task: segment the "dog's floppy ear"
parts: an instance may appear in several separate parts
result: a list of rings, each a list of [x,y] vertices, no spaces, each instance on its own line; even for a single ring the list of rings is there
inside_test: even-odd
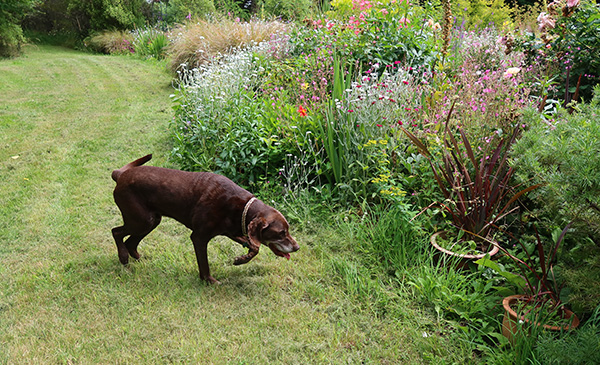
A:
[[[254,249],[257,251],[261,244],[260,239],[261,241],[261,233],[268,225],[267,221],[263,217],[259,217],[252,220],[248,226],[248,236],[250,243],[250,250]]]

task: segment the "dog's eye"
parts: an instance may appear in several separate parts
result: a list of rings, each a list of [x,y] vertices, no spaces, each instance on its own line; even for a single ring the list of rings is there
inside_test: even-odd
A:
[[[286,232],[287,231],[283,230],[279,232],[279,234],[281,237],[285,237],[286,236]]]

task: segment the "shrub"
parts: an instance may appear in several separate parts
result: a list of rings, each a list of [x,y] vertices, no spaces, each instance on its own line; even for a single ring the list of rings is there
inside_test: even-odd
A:
[[[512,154],[513,164],[517,172],[517,177],[523,182],[546,184],[531,195],[537,204],[536,214],[558,225],[564,225],[571,221],[575,221],[575,227],[582,233],[597,241],[600,236],[600,155],[598,148],[600,144],[600,86],[595,89],[596,96],[591,104],[582,106],[579,112],[568,114],[563,110],[552,120],[542,119],[534,113],[527,114],[529,127],[515,146]]]
[[[434,100],[429,104],[425,118],[425,124],[435,124],[432,129],[439,128],[438,120],[445,118],[452,104],[455,103],[454,116],[464,126],[468,128],[468,134],[482,137],[488,137],[493,134],[511,130],[518,124],[520,110],[530,104],[531,85],[527,81],[534,71],[520,66],[525,56],[519,52],[505,53],[505,48],[500,42],[501,38],[495,29],[487,28],[474,31],[456,33],[451,44],[453,52],[437,70],[438,74],[430,79]]]
[[[23,29],[36,32],[49,33],[74,33],[74,24],[73,19],[68,16],[67,17],[70,0],[38,0],[36,2],[35,11],[28,14],[23,23]]]
[[[109,29],[126,30],[141,26],[145,23],[144,11],[150,5],[144,0],[70,0],[67,11],[68,16],[72,18],[74,24],[78,24],[77,29],[81,35],[86,36],[94,31],[101,31]]]
[[[414,66],[426,65],[431,66],[435,59],[436,37],[433,36],[433,22],[429,22],[425,19],[430,17],[431,9],[409,4],[404,1],[397,2],[393,1],[372,3],[364,0],[353,0],[352,5],[352,11],[342,10],[332,13],[337,20],[329,20],[321,19],[308,23],[309,27],[298,31],[290,40],[295,47],[294,54],[310,54],[315,49],[334,49],[351,64],[359,63],[358,71],[366,71],[375,65],[379,65],[379,74],[385,70],[387,65],[393,65],[397,62]],[[338,2],[338,8],[342,7]],[[345,4],[343,9],[348,8]]]
[[[461,28],[472,29],[475,27],[492,27],[501,28],[506,23],[510,22],[514,11],[507,4],[504,0],[460,0],[452,2],[452,12]]]
[[[219,61],[191,70],[182,72],[185,82],[180,88],[179,94],[175,100],[177,104],[176,115],[173,125],[175,144],[172,155],[174,160],[182,167],[189,170],[205,170],[221,172],[241,184],[252,184],[272,178],[278,178],[289,154],[297,155],[303,144],[307,129],[306,124],[311,122],[306,110],[289,105],[284,95],[278,99],[262,98],[259,91],[261,83],[259,76],[262,65],[257,55],[268,50],[269,44],[261,44],[250,48],[226,55]]]
[[[537,346],[535,350],[539,363],[554,365],[563,364],[589,364],[600,363],[600,356],[598,339],[600,338],[600,307],[597,307],[592,317],[576,331],[568,331],[560,334],[558,338],[552,334],[547,332],[539,336]]]
[[[21,47],[25,41],[21,27],[16,24],[7,22],[3,23],[0,20],[0,57],[15,57],[21,53]]]
[[[0,8],[0,57],[11,57],[19,55],[21,51],[21,47],[25,41],[20,23],[27,13],[32,11],[35,4],[36,4],[36,0],[5,0]]]
[[[215,12],[215,5],[213,0],[170,0],[167,5],[171,8],[168,12],[169,16],[176,21],[182,21],[186,16],[197,18],[206,18]]]
[[[258,6],[261,8],[265,15],[280,18],[284,20],[301,20],[311,15],[313,5],[312,0],[260,0]]]

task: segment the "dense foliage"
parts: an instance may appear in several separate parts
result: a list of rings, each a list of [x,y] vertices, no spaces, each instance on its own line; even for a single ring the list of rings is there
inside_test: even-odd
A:
[[[23,35],[23,31],[21,27],[21,22],[26,15],[32,12],[38,0],[4,0],[0,6],[0,57],[6,57],[18,55],[25,40]]]
[[[597,87],[595,97],[590,104],[581,106],[576,113],[561,112],[550,121],[538,117],[527,121],[532,123],[514,148],[514,165],[518,172],[519,181],[526,183],[538,183],[545,184],[537,191],[533,192],[531,197],[537,201],[535,214],[558,225],[565,225],[569,222],[575,222],[582,235],[592,237],[599,245],[600,229],[600,159],[598,158],[600,142],[600,88]]]
[[[590,1],[568,0],[562,0],[551,3],[538,17],[539,34],[528,33],[516,38],[515,42],[518,48],[526,52],[528,64],[544,64],[544,69],[539,70],[539,77],[544,78],[554,86],[544,97],[544,103],[547,98],[561,100],[565,106],[571,101],[591,100],[593,87],[600,82],[600,10],[600,6]]]

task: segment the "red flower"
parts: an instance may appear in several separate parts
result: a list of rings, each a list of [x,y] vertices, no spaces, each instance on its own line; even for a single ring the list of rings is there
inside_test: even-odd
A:
[[[299,106],[298,110],[297,111],[301,117],[303,117],[307,116],[307,111],[303,106]]]

